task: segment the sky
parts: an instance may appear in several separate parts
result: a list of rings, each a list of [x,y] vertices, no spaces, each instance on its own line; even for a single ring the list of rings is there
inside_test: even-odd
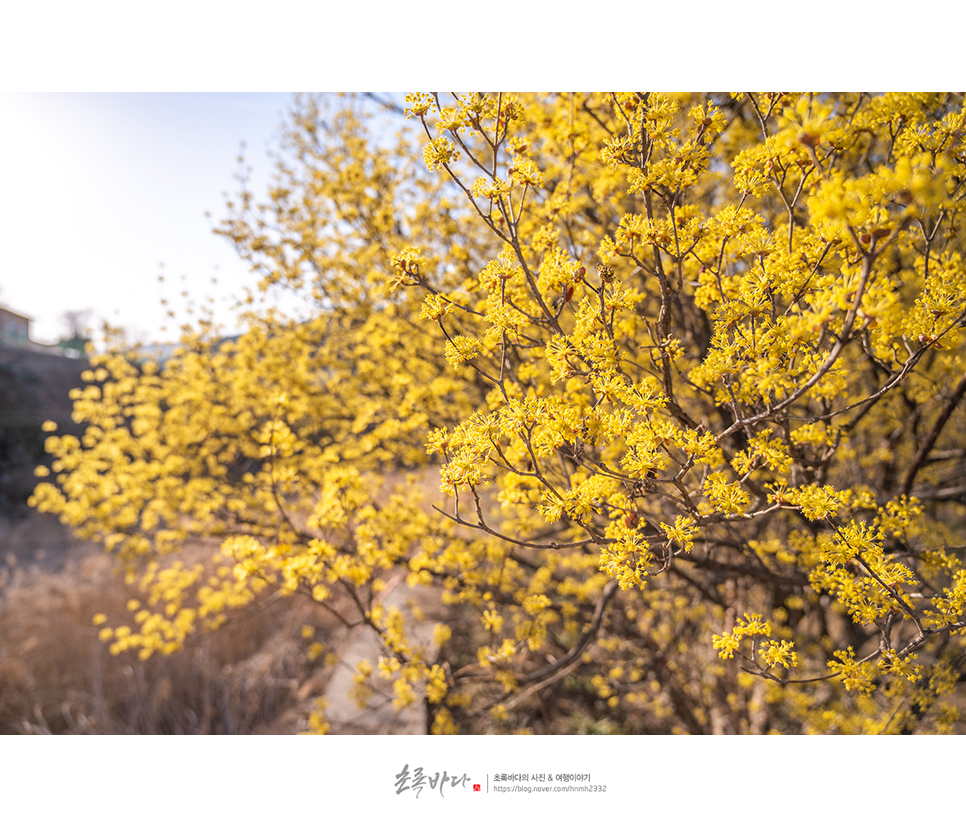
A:
[[[226,216],[225,199],[236,191],[242,143],[256,196],[265,192],[273,165],[266,154],[274,148],[285,113],[295,97],[290,93],[1,93],[0,103],[0,305],[31,318],[31,339],[49,343],[69,335],[65,313],[87,311],[87,323],[98,330],[101,320],[123,328],[130,337],[146,342],[172,341],[178,334],[178,323],[186,321],[184,291],[199,302],[212,296],[218,320],[231,329],[230,299],[255,281],[226,240],[213,234],[213,224]],[[160,298],[168,297],[178,317],[168,318]]]

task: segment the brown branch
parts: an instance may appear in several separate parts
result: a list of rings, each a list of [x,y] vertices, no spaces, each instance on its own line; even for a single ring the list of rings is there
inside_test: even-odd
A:
[[[619,588],[618,580],[611,580],[605,587],[596,607],[590,624],[576,644],[564,657],[548,666],[522,678],[519,682],[525,684],[544,680],[572,662],[575,658],[579,658],[587,644],[597,633],[607,606]]]
[[[581,663],[583,651],[589,642],[596,634],[602,621],[607,605],[619,588],[618,580],[611,580],[605,587],[595,609],[591,622],[580,639],[570,651],[559,660],[520,679],[521,684],[536,684],[528,689],[512,698],[506,705],[510,707],[548,686]],[[508,696],[502,696],[485,707],[474,711],[472,715],[478,715],[488,711],[496,704],[503,702]]]
[[[950,416],[966,393],[966,372],[964,372],[952,394],[917,453],[907,473],[902,486],[902,494],[909,495],[918,472],[925,462]]]
[[[526,541],[507,536],[498,532],[483,521],[476,523],[469,522],[458,513],[454,515],[432,504],[432,508],[447,518],[462,526],[481,530],[493,536],[519,546],[539,550],[559,550],[593,544],[597,545],[611,543],[617,540],[608,538],[592,539],[587,539],[571,542],[564,542],[552,541],[548,542]]]

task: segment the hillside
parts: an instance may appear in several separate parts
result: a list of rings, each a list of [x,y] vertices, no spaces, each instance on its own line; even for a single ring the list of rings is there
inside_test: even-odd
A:
[[[18,515],[26,510],[25,502],[35,483],[34,468],[45,460],[43,422],[53,419],[63,431],[69,431],[71,410],[70,390],[81,384],[81,372],[89,366],[86,360],[4,346],[0,348],[0,513]]]

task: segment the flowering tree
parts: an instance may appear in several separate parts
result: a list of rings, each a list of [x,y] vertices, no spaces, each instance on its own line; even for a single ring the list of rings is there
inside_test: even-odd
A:
[[[355,106],[337,112],[314,98],[301,101],[293,116],[276,183],[263,205],[244,191],[221,228],[262,282],[302,295],[305,313],[295,321],[252,312],[243,336],[219,343],[206,330],[187,332],[183,350],[165,366],[116,353],[100,358],[74,405],[86,434],[48,439],[57,477],[39,486],[33,502],[117,551],[142,589],[133,621],[104,628],[114,651],[175,651],[195,632],[216,626],[269,591],[300,593],[379,634],[384,648],[377,672],[393,678],[399,704],[426,699],[435,732],[533,728],[539,731],[777,732],[935,732],[959,727],[954,689],[966,673],[966,577],[963,523],[966,284],[962,206],[966,156],[966,109],[961,95],[775,94],[679,95],[609,94],[407,96],[408,125],[422,131],[422,164],[410,129],[391,150],[369,138]],[[401,612],[380,601],[388,577],[403,571],[411,584],[438,585],[451,613],[427,647],[412,640]],[[429,508],[406,486],[380,499],[379,474],[437,463],[448,505]],[[197,536],[212,542],[210,561],[188,566],[162,559]],[[360,692],[376,669],[360,666]]]

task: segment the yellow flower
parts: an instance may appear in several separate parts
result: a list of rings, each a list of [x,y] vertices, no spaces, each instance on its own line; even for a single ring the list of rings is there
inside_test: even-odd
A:
[[[434,628],[432,639],[434,644],[442,648],[452,637],[452,630],[448,624],[437,623]]]
[[[425,146],[423,157],[426,166],[432,170],[438,170],[446,166],[458,158],[459,153],[451,141],[445,137],[441,137],[432,141]]]
[[[431,294],[424,300],[420,313],[420,317],[425,319],[438,320],[442,319],[449,311],[450,305],[440,294]]]
[[[737,637],[730,633],[726,633],[722,635],[714,635],[712,639],[713,645],[719,652],[719,656],[723,659],[729,659],[733,658],[734,652],[738,649],[740,641]]]

